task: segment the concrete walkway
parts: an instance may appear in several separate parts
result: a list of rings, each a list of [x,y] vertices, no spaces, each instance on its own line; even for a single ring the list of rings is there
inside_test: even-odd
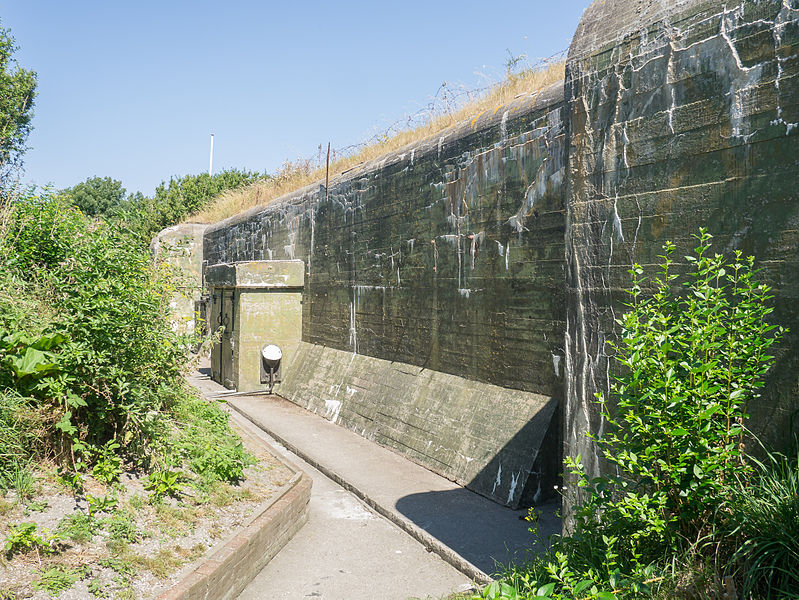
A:
[[[372,509],[403,529],[423,544],[406,539],[430,558],[436,553],[461,572],[460,579],[448,579],[443,574],[427,575],[407,558],[408,549],[395,553],[392,570],[414,581],[426,584],[421,591],[402,591],[397,597],[440,595],[453,591],[467,580],[482,580],[513,560],[524,560],[534,543],[522,511],[510,510],[473,493],[387,449],[278,397],[261,394],[233,394],[199,374],[191,381],[209,397],[225,398],[231,408],[325,475],[353,493]],[[330,483],[318,478],[314,476],[314,493],[318,495],[316,505],[312,496],[311,521],[256,580],[262,585],[269,576],[285,577],[271,568],[279,569],[278,560],[292,554],[294,544],[311,572],[316,571],[325,551],[309,538],[310,545],[300,551],[303,541],[298,538],[311,531],[314,518],[321,519],[323,529],[332,527],[326,510],[335,505],[326,495],[331,493]],[[560,525],[555,515],[555,503],[542,507],[539,529],[544,536],[559,531]],[[367,543],[365,530],[357,533],[333,535],[343,544],[339,558],[354,550],[353,544]],[[363,561],[356,559],[351,572],[360,568],[368,578],[374,577],[377,555],[368,549]],[[334,598],[357,598],[350,590],[340,590],[317,597]],[[383,584],[372,587],[364,598],[395,597],[375,595],[375,590],[386,590]],[[304,595],[275,595],[271,598],[300,598]],[[248,595],[249,589],[240,598],[249,600],[262,596]],[[378,542],[377,548],[387,548],[386,544]],[[286,588],[282,581],[275,590]],[[347,575],[343,568],[338,576]],[[311,475],[312,470],[300,464]]]

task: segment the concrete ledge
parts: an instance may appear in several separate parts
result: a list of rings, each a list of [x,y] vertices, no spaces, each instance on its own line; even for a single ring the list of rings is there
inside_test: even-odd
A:
[[[290,481],[278,490],[277,494],[262,504],[247,522],[224,541],[213,553],[184,569],[179,582],[158,596],[159,600],[225,600],[237,597],[246,586],[301,528],[307,521],[312,482],[310,477],[259,441],[274,457],[295,473]]]

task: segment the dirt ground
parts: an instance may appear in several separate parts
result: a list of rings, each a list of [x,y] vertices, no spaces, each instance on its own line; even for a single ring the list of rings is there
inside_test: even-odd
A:
[[[179,499],[171,498],[151,503],[143,486],[144,477],[134,472],[123,472],[119,482],[109,487],[88,476],[82,495],[77,495],[58,479],[53,465],[41,465],[31,486],[31,495],[21,501],[16,491],[0,496],[0,542],[5,544],[13,527],[26,523],[36,523],[36,534],[47,546],[11,553],[0,547],[0,600],[44,600],[55,596],[63,600],[77,600],[95,597],[127,600],[153,598],[176,582],[183,567],[212,553],[215,547],[239,527],[292,476],[292,472],[256,441],[242,435],[244,446],[259,461],[245,470],[245,479],[237,485],[218,484],[207,492],[198,492],[190,488]],[[106,507],[97,504],[97,498],[108,500]],[[58,540],[48,539],[58,530]]]

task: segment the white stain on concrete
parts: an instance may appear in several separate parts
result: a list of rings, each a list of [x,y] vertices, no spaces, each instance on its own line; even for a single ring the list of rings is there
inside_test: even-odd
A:
[[[510,504],[512,503],[514,499],[519,478],[521,471],[516,474],[511,473],[511,480],[508,498],[507,502]]]
[[[379,518],[367,509],[349,493],[343,490],[337,490],[326,495],[325,501],[320,503],[327,518],[339,520],[354,520],[362,521],[378,519]]]
[[[332,422],[337,422],[340,412],[342,404],[341,401],[333,400],[325,400],[325,418],[329,419]]]
[[[494,485],[493,483],[492,493],[493,495],[496,491],[497,487],[501,485],[501,480],[502,468],[501,464],[499,465]]]

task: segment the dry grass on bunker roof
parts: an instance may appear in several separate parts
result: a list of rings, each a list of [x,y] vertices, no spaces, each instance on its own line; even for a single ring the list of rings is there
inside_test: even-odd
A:
[[[410,144],[425,139],[461,122],[472,119],[488,111],[493,111],[521,96],[535,94],[551,84],[562,80],[564,76],[565,62],[561,61],[539,69],[528,70],[511,76],[479,98],[474,99],[452,112],[433,117],[425,125],[399,132],[394,136],[367,146],[358,153],[335,160],[330,166],[330,177],[336,176],[362,163],[372,160]],[[325,168],[315,168],[316,161],[309,159],[285,163],[282,169],[271,179],[259,181],[250,186],[224,192],[215,202],[185,220],[197,223],[213,223],[254,207],[267,204],[280,197],[325,178]]]

